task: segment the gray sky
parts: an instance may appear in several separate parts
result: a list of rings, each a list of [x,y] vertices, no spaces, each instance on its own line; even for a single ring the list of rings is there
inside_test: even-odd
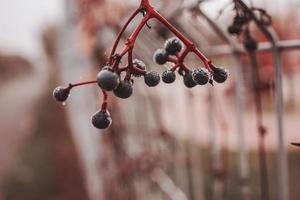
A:
[[[39,56],[40,50],[40,34],[44,27],[48,24],[57,22],[61,20],[63,16],[63,0],[0,0],[0,51],[16,53],[31,57],[32,58]]]

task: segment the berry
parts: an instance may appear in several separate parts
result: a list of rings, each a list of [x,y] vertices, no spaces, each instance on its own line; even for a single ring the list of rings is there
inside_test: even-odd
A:
[[[173,83],[175,81],[176,77],[175,72],[174,72],[170,70],[167,70],[163,72],[162,77],[163,82],[167,83],[168,84]]]
[[[258,46],[256,40],[254,39],[250,36],[246,38],[244,42],[244,48],[248,51],[254,51],[256,50]]]
[[[134,65],[138,68],[145,71],[146,70],[146,66],[144,62],[138,59],[134,59],[133,61],[133,65]],[[136,77],[140,77],[142,74],[138,71],[133,69],[132,74],[132,75]]]
[[[100,110],[96,112],[92,117],[92,122],[93,126],[99,129],[103,129],[107,128],[111,125],[112,121],[112,119],[108,111],[106,110]]]
[[[133,91],[132,83],[128,80],[123,80],[125,81],[121,81],[116,89],[113,91],[116,96],[123,99],[129,98],[132,95]]]
[[[184,83],[187,88],[192,88],[196,86],[197,85],[194,81],[192,76],[192,72],[191,71],[187,72],[184,76]]]
[[[230,25],[228,28],[228,32],[232,35],[239,35],[242,31],[242,30],[241,26],[234,24]]]
[[[234,18],[233,23],[236,25],[242,26],[243,25],[247,22],[247,17],[245,16],[236,15]]]
[[[147,86],[148,85],[149,87],[153,87],[159,84],[160,80],[160,76],[159,75],[156,71],[151,71],[153,72],[147,72],[145,76],[144,75],[144,80]]]
[[[156,63],[160,65],[162,65],[166,63],[168,59],[168,55],[164,49],[159,49],[155,51],[153,58]]]
[[[103,89],[107,91],[111,91],[118,87],[119,82],[119,78],[118,74],[117,74],[109,69],[109,68],[106,67],[100,71],[97,76],[97,82],[99,86]]]
[[[167,53],[167,54],[172,55],[174,55],[182,50],[183,46],[182,42],[178,39],[178,38],[174,37],[169,39],[165,42],[165,49]]]
[[[60,86],[56,88],[55,88],[53,92],[53,97],[57,100],[55,101],[62,102],[66,101],[69,96],[70,90],[66,88]]]
[[[228,76],[228,74],[226,70],[222,68],[215,68],[213,72],[213,78],[216,82],[221,83],[225,82],[227,80]]]
[[[204,85],[208,83],[209,79],[209,76],[206,70],[202,69],[195,69],[192,74],[192,79],[193,77],[194,82],[200,85]]]

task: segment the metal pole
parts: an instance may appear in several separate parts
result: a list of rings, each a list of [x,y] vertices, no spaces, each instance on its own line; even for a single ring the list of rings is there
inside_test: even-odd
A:
[[[249,172],[249,168],[248,157],[245,143],[244,124],[244,114],[243,83],[242,85],[243,80],[243,76],[240,69],[241,64],[239,58],[239,53],[234,43],[231,39],[220,27],[215,21],[211,19],[204,13],[202,11],[198,5],[196,10],[203,18],[207,20],[208,23],[223,41],[227,43],[230,47],[230,51],[234,65],[234,71],[237,84],[235,86],[235,97],[237,102],[236,107],[237,113],[236,111],[237,124],[239,151],[239,160],[241,188],[241,195],[243,200],[250,200],[250,189],[248,184]]]
[[[251,61],[252,68],[251,68],[253,91],[254,100],[256,111],[256,115],[258,134],[259,134],[258,139],[259,164],[260,176],[261,199],[262,200],[268,200],[269,198],[269,183],[268,179],[267,160],[265,146],[265,140],[266,130],[263,124],[263,115],[261,98],[259,88],[261,82],[259,73],[257,60],[256,53],[255,51],[250,51],[249,54]]]
[[[207,50],[207,53],[212,56],[215,57],[222,56],[226,56],[232,53],[232,50],[230,46],[226,45],[217,45]],[[300,50],[300,40],[285,40],[283,41],[278,41],[277,43],[278,45],[277,46],[280,51],[295,50]],[[261,42],[260,44],[259,42],[258,49],[256,50],[257,54],[259,52],[267,52],[271,50],[272,51],[273,49],[272,44],[271,46],[269,42]],[[241,54],[247,54],[247,53],[241,44],[236,44],[236,50]]]
[[[249,13],[249,14],[256,24],[261,31],[269,41],[272,45],[272,51],[274,63],[275,76],[276,98],[276,103],[278,134],[278,149],[277,153],[278,165],[278,192],[279,200],[289,200],[289,192],[288,169],[288,163],[286,150],[284,144],[283,120],[283,99],[282,78],[281,63],[280,50],[278,47],[278,41],[275,32],[271,29],[266,28],[263,24],[261,24],[259,20],[247,5],[241,0],[235,0],[244,10],[245,12]]]

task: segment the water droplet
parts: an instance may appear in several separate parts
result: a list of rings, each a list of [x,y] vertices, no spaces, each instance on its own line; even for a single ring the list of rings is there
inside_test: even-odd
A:
[[[63,101],[62,106],[66,106],[66,102],[64,102]]]

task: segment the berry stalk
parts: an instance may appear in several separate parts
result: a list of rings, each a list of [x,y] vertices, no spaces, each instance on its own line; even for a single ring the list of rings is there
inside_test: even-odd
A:
[[[206,68],[214,70],[216,67],[205,55],[196,48],[194,44],[181,33],[171,24],[158,12],[156,10],[152,10],[153,12],[154,17],[162,23],[172,32],[186,45],[186,49],[188,49],[188,51],[191,51],[195,53],[202,61],[205,65]],[[186,55],[188,53],[187,51]]]
[[[78,87],[84,85],[94,84],[98,82],[95,80],[91,81],[86,81],[73,84],[70,83],[68,87],[68,89],[73,89],[71,88]]]
[[[109,62],[108,62],[111,66],[113,59],[113,55],[114,55],[120,40],[123,34],[128,26],[131,22],[136,16],[140,11],[140,9],[135,10],[134,12],[127,21],[123,27],[118,34],[112,49],[111,53],[109,57]]]
[[[74,87],[97,83],[103,94],[103,98],[101,108],[92,116],[92,124],[99,129],[104,129],[110,126],[112,122],[111,116],[107,109],[108,101],[108,96],[107,92],[113,92],[114,95],[122,99],[128,99],[133,93],[133,88],[134,78],[144,77],[145,84],[149,87],[154,87],[158,85],[161,79],[164,83],[169,84],[173,83],[176,79],[176,72],[183,77],[183,82],[187,88],[192,88],[198,85],[206,85],[208,82],[212,84],[213,80],[219,83],[225,82],[228,76],[227,70],[221,68],[217,68],[200,50],[196,48],[194,44],[182,34],[151,6],[149,0],[142,0],[139,8],[135,10],[126,22],[118,34],[114,43],[109,57],[106,66],[103,66],[97,76],[97,80],[93,81],[87,81],[69,85],[68,87],[58,87],[53,91],[53,95],[57,101],[62,102],[66,101],[69,96],[70,90]],[[156,51],[153,57],[154,61],[159,65],[163,65],[170,61],[173,66],[162,73],[162,77],[155,71],[148,71],[144,62],[133,57],[133,51],[136,40],[141,31],[145,25],[151,28],[147,23],[152,17],[156,19],[167,27],[176,37],[171,38],[166,41],[163,48]],[[142,13],[144,17],[128,38],[120,54],[116,52],[122,36],[128,26],[139,13]],[[195,53],[204,64],[207,69],[202,69],[192,70],[184,63],[185,57],[191,52]],[[121,60],[127,53],[127,65],[119,67]],[[124,80],[122,73],[126,73]],[[185,44],[186,48],[183,50]]]
[[[102,89],[101,92],[102,90],[102,96],[103,94],[102,101],[101,111],[106,111],[107,109],[108,99],[108,95],[106,91]]]

